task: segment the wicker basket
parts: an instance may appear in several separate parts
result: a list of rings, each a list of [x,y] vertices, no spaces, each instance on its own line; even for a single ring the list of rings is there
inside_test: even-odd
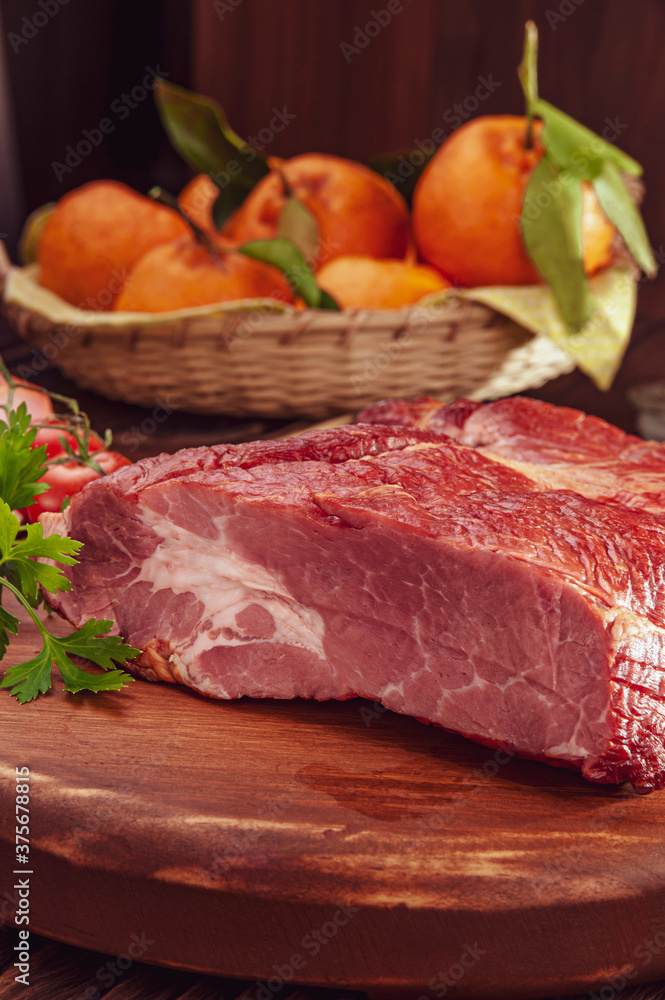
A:
[[[535,387],[575,367],[572,359],[545,336],[536,336],[492,308],[456,297],[428,301],[403,310],[303,311],[266,301],[242,302],[165,314],[95,313],[75,309],[38,285],[34,268],[12,268],[0,243],[0,285],[3,291],[3,309],[12,324],[33,348],[33,362],[23,374],[28,378],[51,361],[82,387],[112,398],[149,407],[158,404],[198,412],[277,418],[305,417],[317,420],[354,410],[383,397],[412,397],[425,392],[446,401],[462,396],[485,400]]]

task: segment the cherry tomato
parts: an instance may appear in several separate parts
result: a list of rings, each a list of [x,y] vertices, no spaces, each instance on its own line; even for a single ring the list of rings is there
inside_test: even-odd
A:
[[[24,401],[34,423],[53,417],[53,408],[49,396],[32,389],[33,384],[17,378],[15,381],[19,387],[14,392],[12,407],[16,409]],[[0,375],[0,406],[4,406],[7,402],[9,394],[9,388],[4,379]],[[5,419],[6,412],[0,409],[0,419]]]
[[[79,447],[75,435],[64,429],[60,418],[55,417],[47,419],[47,426],[39,427],[33,447],[46,446],[48,460],[65,453],[59,438],[63,437],[74,451],[78,453]],[[103,442],[98,436],[90,432],[88,445],[90,454],[103,449]]]
[[[88,466],[72,460],[68,462],[50,466],[40,481],[48,484],[50,489],[35,498],[35,503],[26,509],[27,518],[32,522],[37,521],[40,514],[44,512],[59,512],[66,497],[70,497],[76,494],[88,483],[101,477],[97,471]],[[106,475],[124,466],[132,464],[127,458],[115,452],[97,451],[94,457]]]
[[[95,455],[95,460],[100,466],[106,475],[108,475],[120,468],[133,464],[128,458],[118,453],[110,451],[101,451]]]

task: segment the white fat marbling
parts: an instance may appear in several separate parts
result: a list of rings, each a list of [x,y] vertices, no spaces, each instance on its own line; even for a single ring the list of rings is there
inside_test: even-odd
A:
[[[179,659],[183,657],[189,662],[195,662],[201,653],[220,645],[238,645],[244,642],[240,636],[223,635],[221,629],[230,629],[237,633],[236,615],[251,605],[259,605],[270,614],[275,624],[275,634],[267,641],[295,645],[308,650],[325,660],[323,646],[324,622],[318,613],[298,603],[277,578],[258,564],[245,560],[225,544],[226,517],[215,518],[214,523],[219,533],[219,539],[212,542],[176,525],[166,516],[144,508],[142,512],[142,521],[164,538],[151,556],[143,561],[140,575],[135,582],[149,581],[154,591],[168,590],[177,594],[191,593],[201,602],[205,609],[202,619],[209,626],[187,640],[186,649],[176,650]]]

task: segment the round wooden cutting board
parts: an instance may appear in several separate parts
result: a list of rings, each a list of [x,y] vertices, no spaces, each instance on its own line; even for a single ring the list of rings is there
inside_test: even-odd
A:
[[[514,759],[359,700],[337,703],[257,701],[213,702],[178,687],[137,682],[121,693],[68,695],[60,688],[24,707],[0,691],[0,892],[3,916],[10,917],[18,878],[30,878],[30,930],[115,956],[140,953],[143,961],[263,981],[262,1000],[272,1000],[286,981],[360,988],[376,995],[506,998],[550,996],[657,978],[665,973],[665,792],[639,798],[627,787],[590,785],[574,773]],[[30,767],[30,875],[15,876],[15,767]],[[36,633],[26,625],[4,665],[37,652]]]

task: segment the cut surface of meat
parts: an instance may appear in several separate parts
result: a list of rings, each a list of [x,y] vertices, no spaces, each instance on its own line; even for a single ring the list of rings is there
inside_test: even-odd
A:
[[[664,450],[579,413],[521,398],[484,405],[460,401],[445,408],[433,400],[376,404],[360,415],[369,422],[301,435],[297,439],[193,449],[136,463],[86,487],[63,514],[43,516],[44,527],[83,541],[79,564],[67,570],[73,589],[57,596],[53,605],[77,627],[91,616],[114,618],[117,632],[143,651],[132,669],[149,679],[181,682],[210,697],[341,698],[360,696],[513,753],[580,769],[592,781],[630,781],[643,791],[665,785],[665,522],[658,497],[665,494]]]

